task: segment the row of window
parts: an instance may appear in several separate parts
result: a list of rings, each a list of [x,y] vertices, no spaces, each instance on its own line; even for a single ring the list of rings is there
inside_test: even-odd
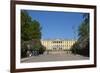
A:
[[[62,41],[52,41],[52,43],[62,43]]]
[[[50,43],[56,44],[57,43],[64,43],[62,44],[66,43],[64,44],[68,43],[69,44],[74,43],[76,42],[66,41],[67,42],[59,41],[53,41]],[[47,44],[51,42],[43,42],[41,43]]]
[[[62,48],[53,48],[53,50],[62,50]]]
[[[59,46],[63,47],[66,46],[64,47],[68,46],[72,46],[74,44],[62,44],[64,45],[60,44],[50,44],[46,45],[46,44],[43,46]]]
[[[57,47],[62,47],[73,46],[71,45],[50,45],[48,46]]]

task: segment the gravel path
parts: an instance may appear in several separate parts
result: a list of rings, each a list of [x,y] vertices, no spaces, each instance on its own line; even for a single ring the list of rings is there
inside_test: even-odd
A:
[[[55,61],[63,61],[76,60],[88,60],[89,58],[90,57],[85,57],[80,55],[66,54],[48,54],[50,55],[45,55],[33,56],[26,58],[21,59],[21,62],[24,63],[37,62],[42,62]]]

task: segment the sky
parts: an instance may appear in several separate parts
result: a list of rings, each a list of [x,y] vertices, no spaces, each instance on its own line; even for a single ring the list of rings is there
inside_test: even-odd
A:
[[[42,39],[77,39],[78,37],[76,32],[79,26],[83,20],[83,15],[82,17],[83,13],[69,12],[63,12],[49,11],[41,11],[29,10],[27,11],[30,17],[31,15],[32,19],[33,20],[37,20],[40,24],[40,25],[42,28],[41,33],[42,31]]]

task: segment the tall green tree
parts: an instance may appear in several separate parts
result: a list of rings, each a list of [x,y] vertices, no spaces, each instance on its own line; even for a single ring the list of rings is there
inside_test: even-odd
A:
[[[32,38],[29,38],[29,37],[30,29],[29,31],[31,23],[31,18],[26,11],[22,10],[21,13],[21,40],[24,41],[30,40]]]
[[[39,22],[35,20],[32,21],[31,17],[30,17],[26,11],[21,11],[21,39],[25,41],[31,40],[34,39],[41,39],[41,27]]]
[[[40,23],[36,20],[32,20],[31,16],[28,16],[30,15],[26,12],[28,11],[22,10],[21,13],[21,55],[22,57],[26,56],[27,51],[28,49],[27,45],[28,45],[32,46],[30,48],[30,50],[33,50],[44,51],[44,47],[42,45],[40,41],[41,37],[41,28]]]
[[[90,41],[88,41],[89,39],[89,14],[84,14],[83,17],[84,19],[82,23],[79,27],[78,32],[79,39],[77,40],[83,45],[81,46],[86,46],[88,44],[86,43]]]
[[[27,45],[25,41],[26,41],[30,40],[29,35],[29,30],[28,30],[30,27],[31,18],[25,10],[22,10],[21,13],[21,57],[26,57],[27,55]]]
[[[85,13],[87,14],[83,14],[83,20],[81,24],[78,28],[78,35],[79,37],[77,42],[73,45],[72,50],[74,53],[83,54],[81,55],[89,56],[89,14]]]

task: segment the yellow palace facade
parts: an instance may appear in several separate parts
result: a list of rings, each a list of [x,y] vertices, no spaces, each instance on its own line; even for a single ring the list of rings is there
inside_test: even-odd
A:
[[[64,50],[70,50],[70,49],[77,40],[70,40],[62,39],[64,40],[60,39],[52,39],[54,40],[50,39],[52,40],[48,39],[46,40],[41,40],[42,45],[47,48],[45,49],[48,50],[55,51],[59,50],[57,51]]]

